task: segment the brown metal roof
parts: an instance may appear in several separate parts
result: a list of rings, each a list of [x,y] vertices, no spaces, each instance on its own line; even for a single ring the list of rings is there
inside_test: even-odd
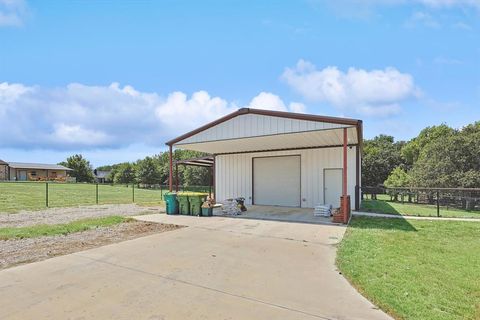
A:
[[[216,120],[178,137],[166,142],[166,145],[171,146],[176,143],[219,124],[229,120],[240,115],[251,114],[270,116],[292,119],[312,121],[331,123],[355,126],[361,131],[361,126],[362,122],[361,120],[345,118],[324,116],[308,114],[304,114],[287,112],[266,110],[249,108],[242,108],[236,111]]]

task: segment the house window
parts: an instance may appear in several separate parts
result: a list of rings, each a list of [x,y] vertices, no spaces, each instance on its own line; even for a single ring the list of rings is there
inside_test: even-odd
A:
[[[31,171],[31,176],[37,176],[37,175],[36,171]]]
[[[57,172],[53,171],[55,172],[51,172],[51,176],[52,178],[56,178],[57,176]]]

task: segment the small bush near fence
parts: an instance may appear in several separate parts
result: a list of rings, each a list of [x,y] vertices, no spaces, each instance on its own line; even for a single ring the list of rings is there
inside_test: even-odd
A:
[[[168,191],[168,186],[163,185],[121,184],[99,184],[40,182],[0,182],[0,212],[17,212],[21,210],[39,210],[48,207],[63,207],[83,205],[108,204],[125,204],[129,203],[148,204],[160,204],[163,200],[164,193]],[[181,186],[180,191],[187,191],[210,192],[210,186]]]
[[[427,216],[462,217],[476,217],[480,218],[480,189],[460,188],[396,188],[374,187],[361,187],[362,203],[362,210],[380,213]]]

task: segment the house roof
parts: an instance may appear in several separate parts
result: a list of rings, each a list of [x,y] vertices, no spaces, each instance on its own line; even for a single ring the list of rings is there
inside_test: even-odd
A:
[[[8,163],[0,159],[0,165],[8,165]]]
[[[8,166],[12,168],[30,169],[47,170],[63,170],[70,171],[73,170],[62,165],[50,164],[31,163],[13,162],[7,162]]]
[[[203,152],[213,154],[220,154],[265,151],[286,150],[325,147],[335,147],[343,145],[343,131],[347,130],[347,145],[362,145],[362,120],[304,114],[245,108],[243,108],[169,141],[166,144],[172,147]]]

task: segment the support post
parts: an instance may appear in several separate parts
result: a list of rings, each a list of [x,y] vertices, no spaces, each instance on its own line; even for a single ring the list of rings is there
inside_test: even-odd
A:
[[[347,164],[348,160],[347,155],[347,141],[348,139],[347,128],[344,128],[343,131],[343,178],[342,195],[345,196],[347,195],[347,169],[348,171]]]
[[[439,197],[439,192],[437,189],[436,196],[437,212],[437,217],[440,217],[440,212]]]
[[[364,200],[363,199],[363,193],[361,193],[360,184],[360,160],[361,162],[360,155],[360,147],[361,145],[360,140],[355,148],[356,154],[356,176],[355,197],[355,210],[359,211],[360,207],[360,199]]]
[[[212,165],[210,173],[211,175],[209,190],[209,198],[211,198],[212,192],[213,182],[214,176],[213,178],[214,168]]]
[[[176,183],[175,190],[177,193],[179,190],[179,178],[178,167],[178,163],[176,163],[175,166],[176,177],[175,179]]]
[[[215,200],[216,198],[216,168],[215,170],[216,164],[216,157],[214,154],[213,158],[212,175],[212,182],[213,196]]]
[[[348,223],[350,216],[350,196],[346,193],[348,193],[348,187],[347,189],[348,182],[347,178],[348,174],[348,135],[347,128],[343,128],[343,179],[342,192],[341,203],[342,219],[344,224]]]
[[[98,205],[99,200],[98,191],[98,183],[96,183],[96,204]]]
[[[172,149],[172,145],[169,145],[169,191],[172,192],[173,190],[173,158]]]
[[[46,203],[46,207],[49,207],[49,189],[48,182],[46,182],[46,199],[45,197]]]

